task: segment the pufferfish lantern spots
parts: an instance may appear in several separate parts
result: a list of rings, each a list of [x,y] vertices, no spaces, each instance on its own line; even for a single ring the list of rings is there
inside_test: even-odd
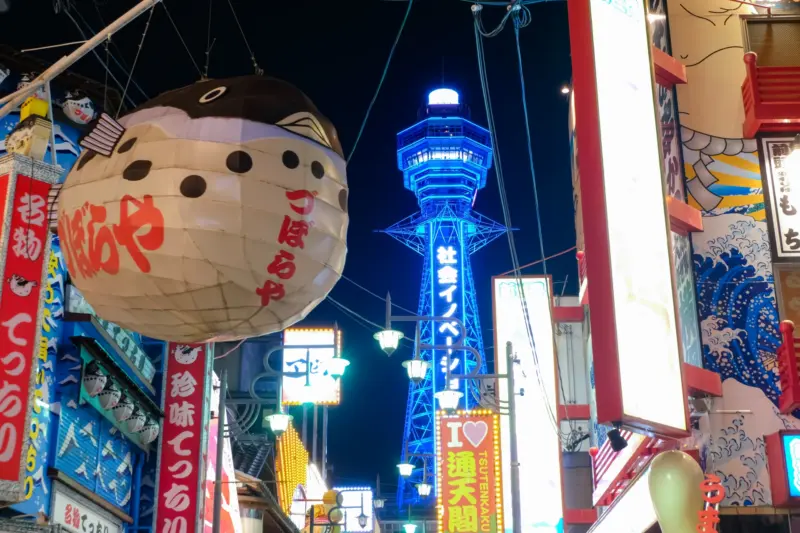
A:
[[[185,343],[230,340],[271,333],[285,328],[304,318],[329,292],[342,275],[346,252],[348,190],[342,149],[334,128],[301,91],[282,81],[257,75],[223,80],[210,80],[163,94],[117,121],[101,114],[80,144],[86,149],[67,177],[59,202],[59,232],[66,262],[73,281],[100,317],[153,338]]]

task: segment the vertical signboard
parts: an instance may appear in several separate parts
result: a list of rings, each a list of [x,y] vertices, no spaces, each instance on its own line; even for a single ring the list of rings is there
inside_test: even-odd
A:
[[[477,410],[470,412],[462,411],[455,415],[447,415],[437,412],[437,444],[436,448],[438,460],[437,487],[437,503],[439,511],[438,533],[494,533],[503,530],[503,508],[499,416],[489,411]]]
[[[687,404],[682,375],[683,360],[674,288],[670,231],[666,208],[660,140],[645,6],[642,0],[570,0],[568,7],[573,70],[583,220],[592,222],[584,227],[588,279],[590,283],[591,319],[598,421],[602,423],[617,422],[673,437],[688,436]]]
[[[0,345],[4,348],[0,356],[0,459],[0,500],[19,501],[29,492],[24,486],[27,475],[27,458],[30,448],[25,446],[35,429],[30,426],[35,387],[34,362],[38,355],[41,335],[40,323],[42,291],[50,250],[46,208],[50,184],[16,172],[12,171],[0,176],[0,203],[5,221],[0,236],[0,283]],[[10,167],[20,164],[12,156],[0,164]]]
[[[290,328],[283,332],[283,346],[330,346],[326,348],[296,349],[287,348],[283,350],[283,372],[308,372],[308,377],[282,377],[282,402],[286,405],[300,405],[304,403],[312,403],[318,405],[338,405],[340,401],[340,380],[334,378],[328,371],[328,362],[334,358],[337,351],[341,349],[341,333],[333,328],[304,329],[300,328]],[[336,344],[337,349],[332,348]]]
[[[159,533],[182,533],[202,531],[203,509],[204,498],[201,484],[204,478],[203,452],[205,443],[203,432],[208,417],[207,384],[210,374],[210,358],[205,344],[181,344],[169,342],[167,348],[162,406],[165,416],[159,445],[160,461],[159,460],[155,530]]]
[[[459,229],[453,221],[439,224],[431,224],[430,253],[432,284],[432,315],[447,318],[452,317],[464,321],[464,312],[465,302],[463,289],[464,277],[463,241],[459,237]],[[438,351],[433,362],[434,376],[434,392],[449,389],[462,391],[464,395],[460,405],[466,408],[468,393],[457,378],[452,378],[448,386],[446,382],[447,355]],[[462,334],[456,322],[434,322],[429,326],[433,328],[433,345],[450,346],[458,342]],[[450,372],[454,374],[464,374],[469,371],[465,365],[464,352],[449,350],[450,358]]]
[[[544,276],[525,276],[518,280],[513,277],[493,277],[493,305],[497,372],[504,375],[510,370],[506,353],[506,342],[511,342],[514,355],[520,362],[513,367],[516,392],[516,435],[510,434],[508,417],[501,417],[501,426],[505,513],[505,531],[512,531],[510,468],[510,439],[515,438],[517,442],[520,478],[520,501],[536,501],[538,505],[523,505],[521,511],[521,531],[538,527],[546,527],[556,531],[563,529],[561,462],[561,442],[556,430],[558,397],[556,353],[553,328],[551,278]],[[499,400],[505,402],[509,400],[507,386],[501,381],[497,386]],[[527,308],[527,322],[523,305]]]
[[[765,196],[770,234],[772,255],[774,263],[800,263],[800,189],[792,178],[791,161],[788,159],[793,150],[793,137],[765,137],[760,139],[759,154],[765,189]]]

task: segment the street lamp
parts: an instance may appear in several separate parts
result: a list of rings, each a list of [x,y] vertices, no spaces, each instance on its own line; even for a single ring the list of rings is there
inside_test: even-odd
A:
[[[402,365],[406,370],[409,378],[415,384],[419,383],[425,379],[428,370],[431,364],[419,358],[408,360],[403,362]]]
[[[403,527],[404,533],[415,533],[417,528],[416,524],[407,523],[402,526]]]
[[[431,494],[432,490],[432,485],[424,482],[416,485],[417,490],[420,497],[427,497]]]
[[[351,361],[341,358],[338,354],[327,363],[327,369],[331,376],[335,379],[340,379],[344,374],[346,369],[349,365]]]
[[[412,474],[414,469],[414,465],[410,463],[401,463],[397,465],[399,472],[400,476],[404,477],[408,477]]]
[[[446,390],[440,391],[434,394],[434,397],[438,400],[440,409],[448,411],[457,410],[460,399],[465,395],[458,391],[448,389]]]
[[[376,509],[380,509],[384,508],[386,502],[386,498],[377,498],[373,500],[373,504],[375,508]]]
[[[381,349],[390,357],[398,347],[400,341],[404,336],[402,332],[388,328],[374,334],[373,338],[378,341]]]
[[[359,525],[362,529],[366,528],[368,521],[368,516],[364,515],[363,510],[359,516],[358,514],[357,520]]]
[[[268,423],[271,430],[278,438],[287,430],[290,423],[293,418],[291,415],[280,412],[269,415],[267,418]]]

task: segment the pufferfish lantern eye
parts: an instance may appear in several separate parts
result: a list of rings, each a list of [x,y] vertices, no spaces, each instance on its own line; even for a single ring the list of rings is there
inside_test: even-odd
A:
[[[199,104],[206,104],[214,101],[223,96],[228,89],[224,86],[220,86],[216,88],[209,91],[202,96],[199,100]]]

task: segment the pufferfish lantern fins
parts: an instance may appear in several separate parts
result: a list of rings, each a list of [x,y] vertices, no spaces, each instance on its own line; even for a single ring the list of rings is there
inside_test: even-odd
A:
[[[83,147],[102,155],[110,157],[119,141],[127,130],[118,122],[105,113],[101,115],[91,128],[89,133],[78,143]]]
[[[319,122],[311,113],[305,112],[297,112],[279,121],[276,125],[295,134],[305,137],[322,145],[333,150],[331,141],[326,134],[325,130]]]

